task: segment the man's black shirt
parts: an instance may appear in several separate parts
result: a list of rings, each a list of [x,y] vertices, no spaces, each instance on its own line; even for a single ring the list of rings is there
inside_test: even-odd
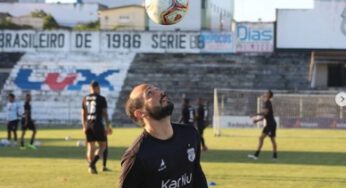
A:
[[[182,118],[183,119],[181,119],[184,124],[193,124],[195,119],[195,111],[193,107],[189,106],[184,106],[182,109],[182,114],[181,112]]]
[[[267,109],[268,111],[268,113],[263,117],[265,118],[267,122],[267,126],[274,126],[274,124],[277,124],[275,122],[273,110],[272,104],[270,100],[268,100],[264,102],[262,107],[263,109]]]
[[[87,125],[91,127],[98,126],[97,128],[103,128],[102,125],[104,124],[102,123],[103,117],[103,109],[107,108],[107,104],[106,99],[102,96],[98,94],[89,94],[83,98],[82,107],[82,108],[86,110],[87,120]]]
[[[196,117],[197,127],[200,129],[204,129],[206,125],[207,127],[208,121],[208,110],[206,106],[204,105],[199,105],[197,109],[197,113]]]
[[[174,134],[169,140],[160,140],[153,137],[145,131],[138,137],[134,143],[124,154],[122,158],[122,171],[120,179],[120,188],[171,188],[175,187],[196,188],[207,188],[207,184],[205,176],[200,165],[200,139],[196,129],[191,126],[172,124]]]
[[[27,117],[28,117],[28,121],[29,121],[33,120],[31,118],[31,106],[29,102],[25,102],[24,107],[25,112]]]

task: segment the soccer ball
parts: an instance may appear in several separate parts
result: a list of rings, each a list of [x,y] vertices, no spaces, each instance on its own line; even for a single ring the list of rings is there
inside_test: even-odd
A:
[[[36,146],[41,146],[42,144],[39,140],[35,140],[33,144]]]
[[[6,139],[1,139],[0,144],[2,146],[6,147],[10,145],[10,141],[9,141]]]
[[[153,22],[163,25],[170,25],[175,24],[181,21],[187,12],[188,10],[189,4],[189,0],[145,0],[145,4],[146,12]]]
[[[85,145],[85,143],[83,141],[79,140],[76,142],[76,146],[79,147],[84,147]]]

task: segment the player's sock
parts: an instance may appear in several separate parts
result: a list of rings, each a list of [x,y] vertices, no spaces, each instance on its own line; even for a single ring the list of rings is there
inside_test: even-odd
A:
[[[21,143],[21,147],[24,147],[24,140],[21,140],[20,145]]]
[[[273,154],[273,158],[276,159],[278,158],[277,153],[278,152],[274,152]]]
[[[30,144],[33,145],[34,143],[34,139],[31,139]]]
[[[254,156],[258,157],[260,153],[260,151],[256,151],[254,154]]]
[[[103,154],[103,167],[106,167],[108,154],[108,148],[107,146]]]
[[[99,155],[95,155],[91,162],[90,163],[90,167],[95,167],[96,165],[96,163],[99,159]]]

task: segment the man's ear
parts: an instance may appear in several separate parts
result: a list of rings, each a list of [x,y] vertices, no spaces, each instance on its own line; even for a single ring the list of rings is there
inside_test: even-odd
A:
[[[144,117],[144,113],[140,110],[135,110],[134,113],[134,117],[135,115],[136,119],[140,119]]]

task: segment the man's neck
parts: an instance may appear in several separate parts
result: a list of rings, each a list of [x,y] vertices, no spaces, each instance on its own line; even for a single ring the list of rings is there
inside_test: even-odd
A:
[[[152,136],[158,139],[162,140],[166,140],[172,137],[173,135],[173,129],[170,121],[170,117],[168,117],[166,118],[158,121],[156,120],[150,120],[147,122],[146,123],[144,129]]]

